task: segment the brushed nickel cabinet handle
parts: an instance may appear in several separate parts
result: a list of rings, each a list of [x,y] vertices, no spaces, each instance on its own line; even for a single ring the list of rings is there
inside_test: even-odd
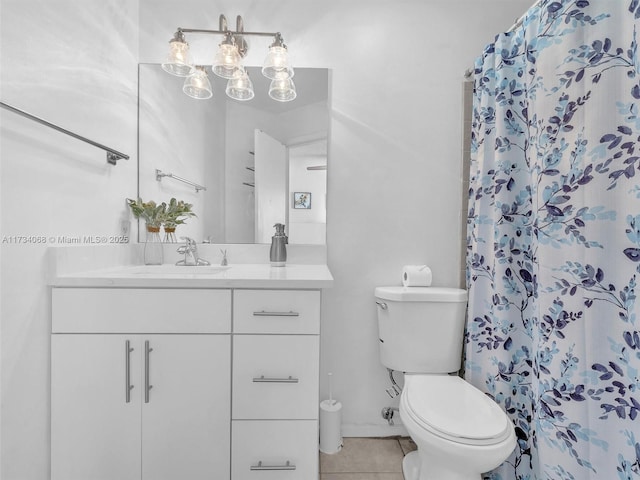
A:
[[[296,317],[300,315],[299,312],[289,311],[289,312],[267,311],[263,311],[265,310],[261,311],[255,311],[253,312],[253,316],[271,316],[292,317]]]
[[[252,465],[249,470],[256,471],[266,471],[287,470],[296,470],[296,466],[289,461],[288,461],[283,465],[263,465],[263,461],[259,461],[257,465]]]
[[[150,347],[150,343],[147,339],[145,342],[145,403],[149,403],[150,391],[153,387],[150,383],[150,354],[154,349]]]
[[[131,396],[131,390],[135,387],[131,383],[130,359],[130,355],[134,350],[130,345],[130,341],[126,339],[125,344],[125,402],[130,404]]]
[[[265,377],[263,374],[262,376],[253,378],[253,383],[298,383],[300,379],[290,376],[285,378],[269,377]]]

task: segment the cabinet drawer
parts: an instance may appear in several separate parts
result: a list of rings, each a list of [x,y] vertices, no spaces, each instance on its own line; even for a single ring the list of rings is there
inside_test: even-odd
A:
[[[232,480],[309,480],[318,478],[318,428],[317,421],[311,420],[279,421],[232,421]]]
[[[319,342],[317,336],[275,335],[234,335],[233,360],[233,405],[232,410],[234,419],[318,419],[319,373]]]
[[[320,291],[273,290],[234,290],[234,333],[283,333],[318,334],[320,321]]]
[[[231,325],[231,290],[184,289],[102,288],[52,288],[52,333],[229,333]]]

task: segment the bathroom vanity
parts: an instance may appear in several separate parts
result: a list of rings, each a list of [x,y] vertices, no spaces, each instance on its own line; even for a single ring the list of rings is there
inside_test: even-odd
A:
[[[319,342],[321,290],[331,286],[333,278],[325,265],[296,265],[273,269],[268,265],[234,265],[229,268],[198,271],[158,267],[128,267],[58,276],[52,282],[51,421],[51,480],[79,480],[248,479],[318,479]]]

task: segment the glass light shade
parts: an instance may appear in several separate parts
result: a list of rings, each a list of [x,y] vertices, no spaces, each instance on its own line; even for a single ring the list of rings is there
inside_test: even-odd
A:
[[[252,82],[244,68],[239,69],[234,77],[227,82],[226,93],[228,96],[237,100],[244,101],[250,100],[255,96]]]
[[[196,99],[207,99],[213,97],[212,87],[204,67],[198,66],[194,74],[186,78],[183,88],[183,92],[189,96]]]
[[[293,81],[290,77],[288,78],[284,78],[272,80],[270,85],[269,92],[269,96],[276,101],[285,102],[291,101],[295,99],[297,95],[295,87]]]
[[[166,60],[162,65],[162,68],[167,72],[175,76],[186,77],[193,74],[196,70],[190,53],[188,43],[174,40],[170,42],[170,50]]]
[[[233,78],[236,73],[241,67],[240,63],[241,59],[236,45],[232,43],[223,43],[220,46],[213,63],[212,68],[213,73],[223,78]]]
[[[266,77],[272,79],[293,78],[294,72],[289,62],[288,53],[286,47],[274,45],[269,48],[269,52],[264,62],[262,69],[262,74]]]

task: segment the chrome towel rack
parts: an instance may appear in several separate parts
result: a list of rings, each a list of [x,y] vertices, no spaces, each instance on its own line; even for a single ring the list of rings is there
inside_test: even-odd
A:
[[[0,102],[0,106],[12,112],[46,126],[96,147],[106,151],[107,158],[107,162],[112,165],[116,165],[118,160],[122,159],[129,160],[129,156],[111,148],[82,136],[61,127],[29,113],[3,102]]]
[[[163,177],[173,178],[173,179],[189,185],[194,187],[197,193],[201,190],[206,190],[206,187],[195,183],[181,177],[177,176],[172,173],[166,173],[156,168],[156,180],[160,182]]]

